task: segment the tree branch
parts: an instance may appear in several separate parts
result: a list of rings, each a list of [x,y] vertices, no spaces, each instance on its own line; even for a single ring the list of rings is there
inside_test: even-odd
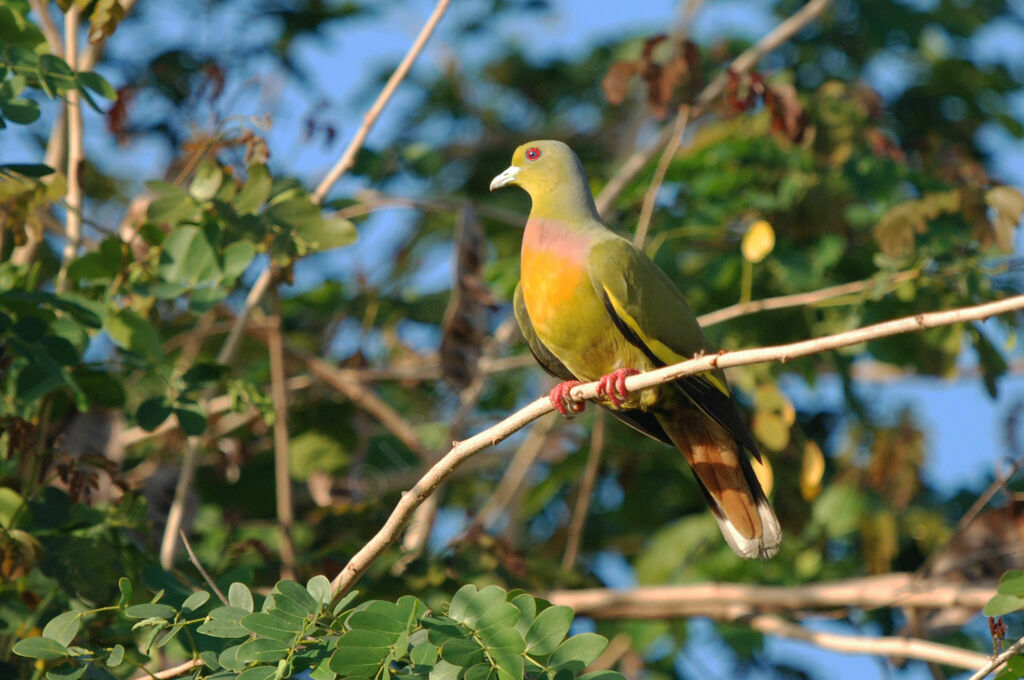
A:
[[[294,512],[292,499],[289,454],[288,399],[280,316],[275,312],[267,334],[267,346],[269,357],[271,380],[271,393],[274,411],[273,437],[274,441],[275,497],[282,565],[280,578],[294,579],[296,574],[296,555],[292,537],[292,529],[294,522]]]
[[[634,245],[639,249],[643,249],[658,194],[671,161],[678,150],[682,141],[682,136],[690,116],[691,108],[687,105],[683,105],[678,111],[667,142],[655,170],[654,176],[644,198],[634,238]]]
[[[968,680],[981,680],[1000,668],[1004,664],[1012,657],[1024,650],[1024,636],[1006,650],[986,663],[983,667],[971,676]]]
[[[70,89],[66,96],[66,104],[68,139],[66,210],[66,239],[60,268],[55,281],[55,287],[58,292],[63,292],[67,286],[67,274],[69,266],[76,256],[82,235],[82,219],[83,197],[79,174],[80,167],[84,159],[83,140],[83,126],[81,106],[81,95],[77,89]],[[78,70],[78,36],[80,9],[77,3],[71,6],[65,16],[65,54],[68,64],[73,71]]]
[[[45,0],[29,0],[29,4],[33,12],[37,15],[40,24],[40,28],[46,39],[49,47],[52,54],[64,58],[64,51],[60,34],[48,10],[48,2]]]
[[[968,585],[945,579],[921,579],[910,573],[892,573],[883,575],[796,586],[761,586],[745,584],[713,583],[643,587],[625,590],[602,589],[556,590],[546,596],[552,603],[570,606],[580,616],[608,619],[661,619],[706,616],[729,621],[763,613],[846,610],[850,608],[869,609],[888,607],[912,607],[924,609],[981,609],[996,592],[995,586]]]
[[[876,277],[840,284],[807,292],[765,298],[731,305],[698,317],[700,324],[705,327],[759,312],[801,306],[806,306],[843,296],[869,291],[877,287],[881,281]],[[893,274],[883,281],[889,286],[918,278],[921,274],[919,270],[907,270]]]
[[[865,654],[908,659],[915,659],[967,669],[975,669],[987,659],[984,654],[952,646],[915,638],[886,636],[878,637],[846,635],[811,630],[773,615],[758,615],[746,622],[753,628],[767,634],[801,640],[819,647],[849,654]]]
[[[922,314],[877,324],[825,337],[777,346],[708,355],[626,378],[626,389],[635,391],[686,376],[718,368],[774,361],[783,361],[861,343],[874,339],[966,321],[982,320],[994,315],[1024,309],[1024,294],[998,301],[959,309]],[[457,444],[408,491],[402,497],[379,532],[358,551],[335,577],[332,583],[336,596],[345,593],[397,537],[413,512],[462,462],[484,448],[495,445],[540,416],[553,410],[549,399],[543,396],[491,427]],[[597,381],[573,388],[571,395],[576,401],[596,398]]]
[[[336,164],[328,173],[312,194],[315,203],[321,203],[332,186],[353,165],[356,155],[363,145],[374,124],[400,83],[406,76],[450,4],[450,0],[439,0],[432,13],[407,53],[387,82],[377,99],[364,117],[362,124]]]

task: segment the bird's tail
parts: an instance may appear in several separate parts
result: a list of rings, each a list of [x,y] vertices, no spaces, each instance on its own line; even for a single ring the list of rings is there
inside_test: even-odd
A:
[[[740,557],[766,559],[778,553],[782,535],[778,520],[755,475],[748,455],[730,435],[716,422],[699,411],[685,408],[658,417],[659,422],[674,444],[685,456],[728,544]]]

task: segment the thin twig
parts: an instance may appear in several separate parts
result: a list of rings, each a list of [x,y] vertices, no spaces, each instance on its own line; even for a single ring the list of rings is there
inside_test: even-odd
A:
[[[703,327],[710,326],[744,316],[764,311],[811,305],[839,297],[873,290],[881,284],[891,286],[917,278],[922,274],[916,269],[895,273],[881,281],[876,277],[836,285],[812,291],[778,296],[734,304],[700,316],[698,320]]]
[[[80,167],[84,159],[83,140],[83,126],[80,91],[73,88],[68,91],[66,96],[68,135],[68,142],[66,207],[66,238],[61,265],[54,286],[59,293],[66,289],[68,268],[76,256],[82,236],[82,219],[83,197],[79,174]],[[73,71],[78,69],[78,34],[80,15],[80,7],[74,2],[65,15],[65,54],[67,63]]]
[[[180,531],[179,535],[188,555],[189,559],[193,564],[204,580],[210,587],[219,599],[225,606],[229,606],[229,601],[213,580],[200,562],[195,554],[189,541],[184,531]]]
[[[320,203],[337,180],[348,171],[353,164],[357,153],[362,147],[372,127],[402,80],[405,78],[448,7],[450,0],[439,0],[432,13],[407,53],[387,82],[377,99],[364,117],[362,124],[336,164],[328,173],[312,194],[313,202]]]
[[[445,199],[429,199],[414,197],[388,195],[372,190],[366,190],[358,193],[355,197],[359,203],[339,209],[335,214],[339,217],[350,219],[389,209],[416,209],[436,213],[450,213],[462,210],[465,205],[465,201]],[[526,216],[518,212],[485,205],[474,205],[474,209],[482,216],[520,229],[526,220]]]
[[[286,345],[284,349],[286,354],[304,363],[310,372],[343,394],[358,407],[366,411],[375,418],[408,448],[422,460],[431,460],[433,456],[421,440],[412,425],[384,400],[377,396],[369,386],[348,376],[343,369],[339,369],[323,360]]]
[[[1024,636],[1009,647],[1009,648],[992,659],[969,678],[968,680],[981,680],[1000,668],[1004,664],[1012,657],[1024,650]]]
[[[194,659],[173,667],[153,673],[147,672],[143,675],[136,676],[133,680],[168,680],[184,674],[194,669],[203,664],[202,660]]]
[[[997,301],[953,310],[920,314],[819,338],[783,345],[709,355],[626,378],[626,388],[631,392],[712,369],[774,361],[784,362],[791,359],[858,344],[874,339],[967,321],[982,320],[995,315],[1024,309],[1024,294]],[[415,509],[465,460],[486,447],[495,445],[540,416],[553,410],[549,399],[543,396],[491,427],[456,445],[407,492],[402,497],[379,532],[360,549],[334,578],[332,585],[336,595],[347,592],[376,559],[395,541]],[[571,397],[578,401],[596,398],[598,382],[592,382],[573,388]]]
[[[775,49],[824,12],[832,0],[811,0],[799,10],[778,25],[755,44],[739,55],[728,68],[736,73],[745,73],[765,55]],[[616,198],[650,161],[669,141],[673,125],[667,124],[661,128],[655,141],[645,149],[634,152],[619,167],[602,189],[595,201],[599,213],[605,214]],[[705,113],[706,106],[722,93],[728,77],[724,70],[701,91],[690,117],[695,120]]]
[[[570,572],[574,567],[578,554],[589,509],[591,497],[597,480],[604,444],[606,424],[606,420],[604,411],[599,411],[596,415],[592,430],[590,447],[587,460],[573,512],[567,531],[566,545],[561,565],[563,574]]]
[[[634,239],[634,245],[639,249],[643,249],[657,198],[669,166],[680,146],[684,130],[689,119],[691,108],[687,105],[682,105],[678,112],[671,130],[669,139],[660,158],[650,185],[644,197]]]
[[[38,18],[42,32],[46,38],[49,47],[52,54],[63,58],[65,54],[61,39],[60,34],[48,10],[48,3],[43,0],[29,0],[29,4],[33,12]]]
[[[997,476],[989,486],[974,502],[961,518],[950,537],[940,548],[933,551],[915,573],[922,575],[927,574],[936,560],[966,529],[984,509],[993,496],[1024,466],[1024,457],[1014,460],[1009,470],[1002,474]]]
[[[707,616],[730,621],[762,613],[790,612],[795,613],[844,611],[853,608],[864,610],[897,607],[943,610],[952,608],[981,609],[996,592],[996,585],[974,585],[943,578],[922,579],[911,573],[890,573],[881,575],[792,586],[769,586],[740,583],[701,583],[667,586],[649,586],[623,590],[602,588],[550,591],[545,597],[553,603],[572,607],[576,615],[604,619],[635,619],[642,620]]]
[[[294,523],[289,456],[288,398],[281,331],[281,320],[278,313],[271,318],[267,335],[267,344],[269,357],[271,380],[271,394],[274,411],[274,426],[273,430],[275,462],[275,495],[282,565],[280,579],[294,579],[296,572],[296,555],[292,537],[292,527]]]
[[[952,646],[915,638],[883,636],[877,637],[846,635],[810,630],[774,615],[758,615],[746,621],[754,629],[767,634],[801,640],[819,647],[849,654],[866,654],[898,658],[922,660],[967,669],[977,668],[986,658],[984,654]]]

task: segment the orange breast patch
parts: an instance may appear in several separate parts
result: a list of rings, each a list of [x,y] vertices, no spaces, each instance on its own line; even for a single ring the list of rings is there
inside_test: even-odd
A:
[[[532,322],[536,330],[543,335],[545,330],[551,327],[560,314],[572,313],[581,283],[585,282],[589,285],[588,275],[577,258],[545,250],[523,250],[522,257],[522,286],[525,303]]]

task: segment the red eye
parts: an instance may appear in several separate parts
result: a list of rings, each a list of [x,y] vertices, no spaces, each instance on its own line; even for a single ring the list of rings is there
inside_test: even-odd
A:
[[[537,160],[541,156],[541,152],[537,147],[532,147],[527,149],[525,153],[526,158],[531,161]]]

